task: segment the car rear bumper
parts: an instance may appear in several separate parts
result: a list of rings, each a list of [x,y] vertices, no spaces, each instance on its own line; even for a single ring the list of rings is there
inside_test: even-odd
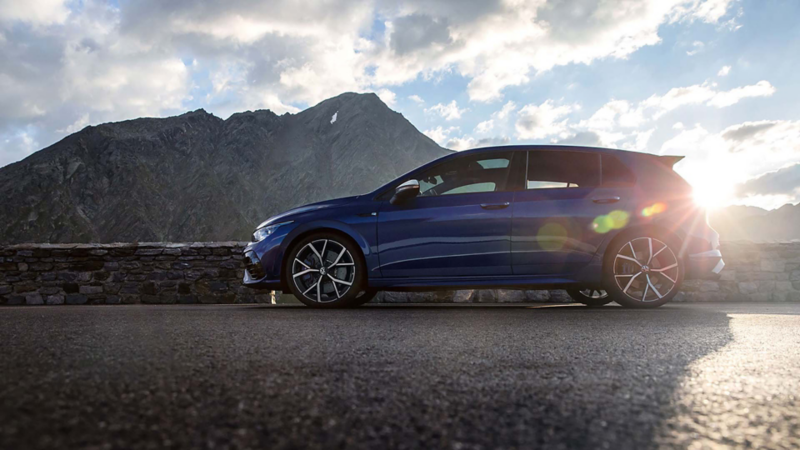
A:
[[[689,255],[687,273],[687,278],[718,279],[722,270],[725,266],[721,252],[717,249]]]

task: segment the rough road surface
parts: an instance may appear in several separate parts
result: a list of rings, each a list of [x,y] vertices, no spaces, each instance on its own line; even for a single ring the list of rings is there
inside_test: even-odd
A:
[[[0,309],[0,448],[344,448],[622,448],[727,446],[788,448],[800,446],[800,304],[670,305],[655,311],[634,311],[613,307],[590,309],[577,306],[374,306],[353,310],[320,311],[300,307],[210,306],[10,307]]]

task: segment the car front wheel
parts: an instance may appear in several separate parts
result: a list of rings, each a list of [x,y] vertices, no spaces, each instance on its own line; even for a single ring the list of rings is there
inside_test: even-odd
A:
[[[617,241],[613,248],[609,247],[604,267],[604,286],[612,299],[624,307],[637,308],[655,308],[667,303],[678,293],[684,277],[684,263],[678,256],[680,245],[668,238],[654,234],[639,233],[628,235]]]
[[[317,233],[304,238],[291,249],[286,260],[285,268],[287,276],[287,283],[293,295],[306,305],[312,307],[331,308],[357,306],[358,296],[365,288],[365,266],[361,258],[360,249],[348,240],[332,233]]]

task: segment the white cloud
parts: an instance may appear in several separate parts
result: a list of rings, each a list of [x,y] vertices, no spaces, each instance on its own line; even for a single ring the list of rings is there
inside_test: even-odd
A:
[[[769,82],[761,80],[754,85],[746,86],[733,89],[729,91],[716,93],[708,102],[708,105],[720,108],[730,106],[737,103],[744,98],[759,97],[770,97],[776,90]]]
[[[628,102],[624,100],[612,100],[604,105],[592,115],[590,119],[581,122],[581,126],[593,129],[608,130],[618,126],[626,127],[630,128],[639,126],[644,120],[642,108],[635,108]]]
[[[0,22],[11,22],[18,21],[38,25],[47,25],[55,23],[63,23],[68,17],[69,13],[64,0],[0,0]]]
[[[40,148],[39,144],[33,133],[32,127],[27,127],[22,129],[11,131],[7,133],[0,133],[0,146],[4,150],[0,152],[0,167],[24,158],[28,156]]]
[[[568,121],[565,117],[574,110],[574,107],[569,105],[555,106],[552,100],[548,100],[540,105],[531,104],[524,107],[519,111],[518,118],[515,125],[518,139],[542,139],[547,137],[566,133],[568,130],[567,125]]]
[[[380,90],[376,93],[381,100],[390,107],[394,106],[396,99],[396,95],[393,91],[384,88]]]
[[[490,119],[490,120],[485,121],[481,122],[476,126],[475,131],[477,133],[484,134],[492,130],[494,126],[494,121]]]
[[[453,150],[460,151],[475,148],[488,147],[506,145],[510,142],[510,138],[502,136],[477,139],[467,136],[460,137],[455,137],[447,141],[445,147]]]
[[[502,98],[505,87],[522,85],[530,80],[532,74],[570,63],[587,64],[597,59],[607,57],[624,58],[642,47],[659,43],[658,29],[661,24],[685,20],[700,20],[711,23],[718,21],[729,10],[728,2],[717,0],[670,0],[586,2],[578,5],[574,2],[516,1],[478,2],[465,5],[461,2],[430,2],[418,0],[403,2],[400,6],[393,4],[382,9],[389,18],[386,23],[385,46],[376,46],[372,55],[376,68],[373,81],[380,84],[398,84],[415,79],[420,75],[426,78],[443,71],[454,71],[469,79],[468,92],[472,101],[493,101]],[[395,42],[396,36],[402,36],[403,44]],[[405,51],[413,46],[414,52]]]
[[[408,97],[408,98],[418,104],[423,104],[426,102],[418,95],[415,94]]]
[[[83,115],[72,124],[65,128],[57,130],[60,133],[70,134],[81,130],[90,124],[89,115],[88,113]]]
[[[493,117],[499,120],[504,120],[508,118],[515,110],[516,112],[517,105],[513,101],[509,101],[498,111],[492,114]]]
[[[426,112],[436,113],[438,114],[447,121],[451,121],[453,120],[460,119],[462,114],[469,109],[462,109],[458,108],[456,100],[454,100],[449,103],[445,105],[446,104],[439,103],[429,108],[425,109]]]
[[[693,56],[697,54],[703,50],[705,45],[702,41],[694,41],[692,44],[692,50],[687,51],[686,54],[689,56]]]
[[[442,126],[438,126],[432,129],[426,130],[423,133],[439,144],[444,145],[448,138],[451,133],[459,130],[459,127],[455,126],[444,128]]]
[[[745,98],[754,97],[769,97],[777,90],[767,81],[763,80],[755,84],[736,88],[728,91],[717,91],[715,83],[705,83],[698,85],[670,89],[664,96],[654,95],[642,102],[641,106],[652,109],[656,117],[682,106],[696,104],[703,104],[720,108],[730,106]]]
[[[724,66],[719,70],[717,74],[719,77],[723,77],[727,76],[730,72],[732,68],[731,66],[727,65],[725,66]]]

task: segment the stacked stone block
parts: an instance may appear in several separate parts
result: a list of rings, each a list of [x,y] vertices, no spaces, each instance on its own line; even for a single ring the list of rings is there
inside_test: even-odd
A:
[[[44,244],[23,244],[0,247],[0,305],[113,304],[149,303],[156,304],[201,303],[268,303],[284,301],[292,296],[253,290],[242,286],[242,252],[245,242],[210,242],[202,243]],[[800,243],[759,244],[746,242],[727,242],[721,247],[727,265],[719,280],[689,280],[674,301],[697,302],[720,301],[754,301],[765,302],[800,301]],[[475,303],[570,302],[565,291],[459,290],[424,293],[382,292],[373,302],[398,303]]]
[[[242,286],[242,249],[245,243],[237,242],[175,244],[169,243],[74,244],[25,244],[0,247],[0,304],[12,305],[71,304],[119,304],[142,303],[164,304],[185,303],[239,303],[272,302],[272,293],[264,291],[255,291]]]

